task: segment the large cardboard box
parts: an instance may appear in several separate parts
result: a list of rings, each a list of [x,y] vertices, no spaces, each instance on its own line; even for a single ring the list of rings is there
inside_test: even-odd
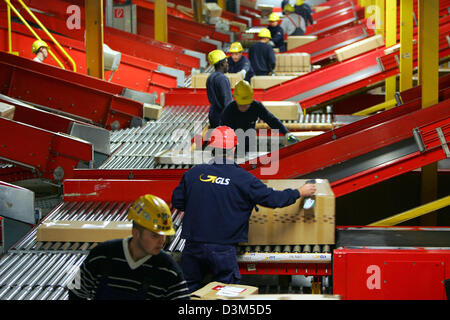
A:
[[[162,113],[162,111],[163,107],[159,105],[151,104],[144,103],[143,110],[143,117],[146,118],[150,119],[155,120],[159,119]]]
[[[222,8],[216,3],[205,3],[206,16],[214,18],[216,17],[220,17],[222,13]]]
[[[259,1],[255,0],[240,0],[240,5],[250,8],[255,9],[257,8],[257,2]]]
[[[261,17],[268,17],[273,11],[273,7],[272,5],[268,5],[260,4],[258,5],[257,6],[257,10],[260,10],[261,14]]]
[[[3,117],[8,119],[13,120],[15,110],[15,106],[11,105],[6,103],[0,102],[0,117]]]
[[[248,245],[272,245],[335,244],[335,196],[327,180],[320,179],[316,179],[316,185],[317,191],[315,195],[315,204],[312,208],[307,210],[303,209],[304,203],[304,197],[299,198],[293,205],[282,208],[271,209],[266,207],[258,206],[259,211],[253,210],[249,223]],[[307,181],[303,179],[296,179],[294,180],[269,180],[263,181],[267,186],[278,190],[282,190],[286,188],[297,188],[303,185]]]
[[[191,299],[196,300],[224,300],[236,298],[241,297],[245,297],[251,295],[256,295],[258,292],[258,287],[242,285],[234,284],[226,284],[219,282],[211,282],[202,288],[196,291],[191,294]]]
[[[339,49],[335,50],[335,53],[339,62],[353,57],[363,53],[374,49],[384,45],[384,38],[380,35],[375,35],[375,36],[361,40]]]
[[[262,101],[262,104],[273,114],[280,120],[298,120],[300,112],[300,107],[298,103],[290,101]]]
[[[256,89],[266,89],[271,87],[275,85],[278,85],[286,81],[287,81],[297,77],[295,76],[255,76],[251,78],[251,86]]]
[[[307,36],[288,36],[287,39],[287,49],[288,51],[303,45],[311,42],[317,40],[317,36],[311,35]]]
[[[57,221],[47,221],[43,222],[38,226],[36,236],[38,241],[67,242],[100,242],[115,239],[125,238],[131,236],[132,223],[127,221],[74,221],[61,220]]]
[[[191,87],[194,88],[206,88],[206,83],[207,79],[211,73],[198,73],[200,74],[195,74],[191,76]],[[232,87],[233,89],[237,82],[243,79],[243,77],[242,73],[225,73],[225,75],[230,81],[231,89]]]
[[[276,60],[275,73],[294,72],[309,72],[311,68],[310,54],[306,53],[285,53],[276,55]]]

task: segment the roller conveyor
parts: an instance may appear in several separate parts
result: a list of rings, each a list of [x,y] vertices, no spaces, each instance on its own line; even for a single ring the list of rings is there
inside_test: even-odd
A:
[[[73,283],[77,269],[85,259],[89,251],[97,245],[95,243],[53,242],[40,242],[36,240],[37,225],[7,252],[0,260],[0,300],[67,300],[68,288]],[[112,190],[110,194],[106,194],[82,201],[69,201],[81,197],[89,188],[90,182],[73,180],[68,182],[69,186],[65,195],[66,200],[61,203],[44,218],[42,222],[54,220],[83,221],[126,221],[127,211],[133,201],[123,201],[123,191],[124,187],[123,182],[99,181],[94,189],[101,190],[104,183],[110,185]],[[305,265],[309,275],[317,270],[311,266],[317,264],[325,265],[331,263],[331,253],[329,245],[312,245],[243,246],[239,246],[238,260],[242,268],[246,269],[248,265],[271,262],[271,266],[279,266],[279,263],[287,263],[293,266]],[[184,213],[174,210],[172,216],[174,227],[177,233],[172,237],[168,238],[164,250],[174,255],[176,259],[184,247],[185,240],[180,238]],[[161,184],[145,181],[140,183],[132,182],[125,183],[132,189],[132,193],[136,191],[145,192],[145,187],[152,189]],[[102,201],[120,192],[116,201]],[[173,188],[161,188],[168,191]]]

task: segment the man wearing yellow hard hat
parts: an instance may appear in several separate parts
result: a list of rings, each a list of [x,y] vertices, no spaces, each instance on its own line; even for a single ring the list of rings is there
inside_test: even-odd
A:
[[[284,38],[284,33],[283,29],[279,26],[280,16],[276,13],[272,12],[269,16],[268,18],[269,24],[268,28],[271,33],[271,44],[273,44],[273,48],[279,52],[285,52],[286,48]]]
[[[293,6],[289,4],[287,4],[284,8],[285,13],[286,17],[282,20],[281,27],[288,36],[295,36],[304,35],[306,27],[305,21],[303,17],[294,12],[296,11],[295,10]]]
[[[296,0],[296,3],[294,7],[295,11],[295,13],[301,16],[305,21],[307,27],[308,24],[312,25],[314,23],[312,15],[313,11],[311,7],[304,1],[306,0]]]
[[[245,142],[245,151],[256,151],[256,146],[250,146],[249,143],[250,139],[248,137],[251,133],[246,130],[254,130],[255,139],[256,141],[256,123],[259,118],[269,125],[271,129],[276,129],[286,136],[289,143],[294,143],[298,141],[296,137],[286,128],[280,120],[269,111],[265,107],[262,103],[253,99],[254,97],[253,89],[247,81],[241,80],[235,86],[233,95],[235,100],[229,105],[225,109],[222,115],[221,121],[222,125],[227,126],[235,130],[240,129],[247,133]]]
[[[270,30],[266,28],[262,28],[258,33],[259,41],[255,42],[249,49],[249,53],[248,54],[251,65],[254,70],[256,75],[267,75],[271,74],[276,64],[276,60],[274,51],[272,47],[268,44],[271,39],[271,35]]]
[[[225,75],[228,71],[228,60],[226,54],[221,50],[216,49],[208,53],[208,60],[215,70],[208,77],[206,83],[207,96],[210,104],[209,114],[208,115],[210,128],[214,128],[220,125],[220,118],[224,108],[232,101],[232,97],[230,81]]]
[[[128,210],[128,219],[132,221],[131,237],[123,239],[110,240],[99,244],[90,251],[80,268],[79,281],[75,283],[75,287],[69,291],[69,300],[144,300],[161,299],[166,300],[189,299],[187,285],[181,270],[173,258],[162,250],[167,236],[175,234],[171,219],[171,212],[165,201],[154,195],[147,194],[138,198]]]
[[[48,55],[48,46],[46,42],[41,40],[37,40],[33,42],[32,47],[32,52],[36,55],[33,61],[40,62],[42,63],[47,57]]]
[[[228,73],[242,73],[244,80],[249,81],[255,74],[253,69],[251,66],[250,62],[243,54],[243,48],[241,42],[235,42],[231,44],[228,52],[231,54],[228,58],[228,66],[229,64]]]
[[[234,154],[238,143],[235,131],[227,126],[219,126],[212,131],[209,147],[213,148],[215,157],[210,163],[197,165],[185,172],[179,184],[174,190],[172,196],[172,206],[184,213],[181,238],[186,239],[180,262],[190,292],[200,289],[207,273],[212,275],[211,280],[229,284],[240,283],[241,277],[237,260],[237,244],[248,242],[249,219],[255,205],[259,205],[272,208],[284,207],[293,203],[301,196],[307,197],[312,195],[317,191],[314,184],[308,183],[297,189],[274,190],[268,187],[260,180],[234,162]]]

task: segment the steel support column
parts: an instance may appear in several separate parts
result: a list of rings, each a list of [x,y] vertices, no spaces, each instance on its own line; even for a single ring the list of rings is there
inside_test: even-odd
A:
[[[85,0],[85,10],[86,38],[86,54],[87,74],[104,80],[104,71],[103,48],[103,0]]]
[[[439,47],[439,0],[418,0],[419,9],[418,56],[419,81],[422,86],[422,108],[426,108],[430,106],[438,103],[439,95],[438,91],[439,73],[438,75],[439,61],[438,53]],[[422,203],[427,203],[437,199],[437,163],[434,163],[422,168],[421,183],[421,199]],[[421,225],[437,225],[437,213],[431,213],[421,218]]]
[[[386,47],[392,46],[396,44],[397,40],[397,0],[386,0],[386,26],[385,41]],[[395,92],[397,91],[396,84],[396,76],[392,76],[394,77],[387,78],[385,82],[385,100],[386,102],[394,99]]]
[[[168,42],[168,38],[167,11],[167,0],[155,0],[154,3],[155,3],[154,26],[154,39],[163,42]]]
[[[400,44],[401,42],[400,51],[400,77],[399,90],[403,91],[412,87],[413,54],[413,0],[400,0]]]

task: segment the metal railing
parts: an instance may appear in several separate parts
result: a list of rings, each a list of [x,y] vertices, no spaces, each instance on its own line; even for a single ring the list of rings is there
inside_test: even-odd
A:
[[[12,4],[10,0],[4,0],[7,5],[8,21],[8,38],[9,52],[14,53],[12,50],[12,45],[11,30],[12,32],[11,23],[11,16],[10,11],[11,9],[30,31],[37,40],[42,40],[20,13]],[[51,34],[40,21],[26,5],[22,0],[17,0],[38,25],[53,42],[66,58],[68,59],[72,66],[74,72],[76,72],[76,66],[75,62],[65,50]],[[48,50],[49,53],[55,60],[61,68],[65,69],[64,65],[61,62],[55,55],[49,47]]]

